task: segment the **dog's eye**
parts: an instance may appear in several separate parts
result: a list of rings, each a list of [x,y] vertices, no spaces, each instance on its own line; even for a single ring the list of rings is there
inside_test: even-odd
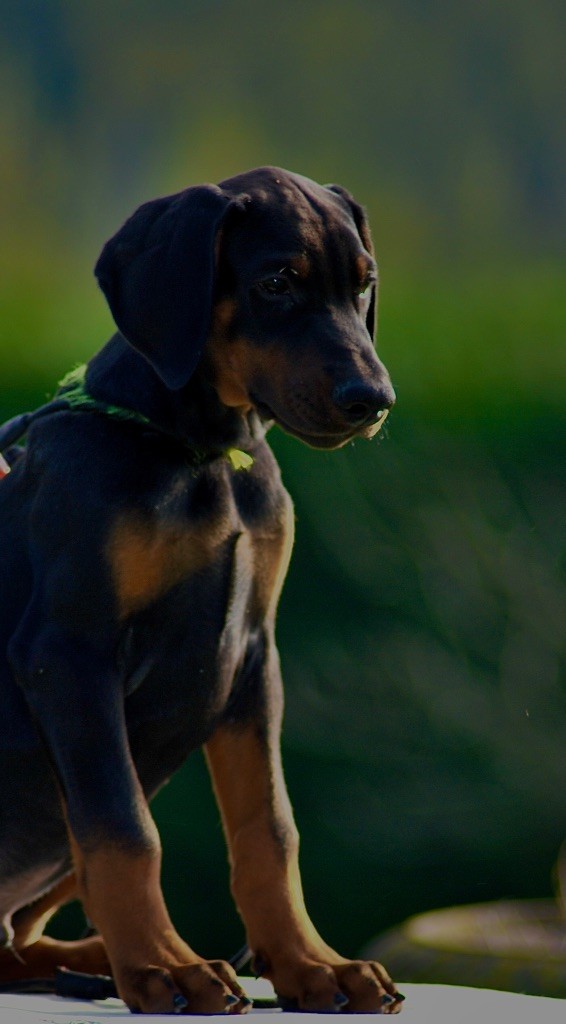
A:
[[[369,279],[366,283],[362,285],[356,290],[356,294],[359,300],[363,301],[369,298],[371,294],[372,288],[374,283],[373,279]]]
[[[258,286],[261,291],[271,297],[275,297],[288,295],[291,290],[289,282],[285,276],[281,275],[273,275],[259,282]]]

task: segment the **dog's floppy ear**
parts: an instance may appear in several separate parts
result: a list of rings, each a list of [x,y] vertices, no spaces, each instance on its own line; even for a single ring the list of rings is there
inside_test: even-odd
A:
[[[117,327],[129,343],[147,359],[168,387],[175,390],[185,386],[196,366],[210,330],[215,269],[215,244],[219,229],[229,207],[238,204],[214,185],[204,185],[146,203],[137,210],[105,245],[96,265],[95,273],[107,300]]]
[[[359,235],[366,251],[373,257],[375,253],[367,215],[363,207],[357,203],[350,193],[340,185],[331,184],[326,186],[331,191],[342,198],[349,208]],[[376,319],[376,289],[374,289],[366,318],[366,326],[371,338],[375,337]]]

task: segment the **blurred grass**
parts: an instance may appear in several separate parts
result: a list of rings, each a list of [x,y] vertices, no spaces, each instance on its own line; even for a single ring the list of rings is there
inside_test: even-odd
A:
[[[454,272],[439,269],[423,278],[384,278],[380,318],[380,346],[392,373],[402,408],[423,408],[439,422],[458,420],[461,415],[484,416],[489,407],[504,417],[515,412],[526,414],[563,408],[566,379],[566,349],[564,331],[565,268],[555,264],[511,267],[504,265]]]
[[[336,866],[350,864],[354,885],[348,903],[360,916],[339,923],[352,942],[362,934],[419,909],[504,895],[524,897],[550,892],[550,869],[566,826],[563,792],[566,729],[564,529],[566,445],[562,421],[549,410],[494,421],[490,409],[460,422],[458,431],[401,408],[390,418],[389,437],[371,448],[360,444],[336,457],[291,451],[287,441],[277,446],[288,484],[297,501],[297,549],[282,604],[279,633],[288,683],[288,742],[303,760],[301,801],[309,808],[308,835],[317,850],[336,847],[330,859],[338,881],[344,878]]]

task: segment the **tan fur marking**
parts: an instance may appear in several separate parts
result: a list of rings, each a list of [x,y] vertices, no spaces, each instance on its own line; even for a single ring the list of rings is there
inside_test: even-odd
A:
[[[74,941],[63,941],[44,936],[29,941],[17,959],[10,950],[0,950],[0,977],[3,984],[18,982],[27,979],[52,977],[60,966],[73,970],[90,974],[111,974],[111,969],[102,939],[98,936]]]
[[[312,948],[320,939],[306,911],[298,866],[298,840],[282,772],[277,741],[261,740],[253,724],[245,728],[220,727],[206,745],[206,755],[223,821],[230,855],[232,893],[246,926],[248,943],[254,951],[265,950],[272,954],[283,945],[290,952],[295,948]]]
[[[214,372],[214,385],[221,401],[227,406],[238,409],[245,415],[252,407],[248,389],[252,381],[260,375],[270,381],[277,391],[279,381],[282,394],[289,377],[289,361],[282,346],[273,343],[261,349],[253,345],[245,336],[229,338],[220,330],[212,334],[208,348]]]
[[[214,371],[214,381],[220,400],[229,407],[240,409],[244,415],[252,408],[247,390],[246,359],[249,343],[243,339],[231,339],[228,335],[228,330],[233,320],[236,309],[236,302],[229,297],[218,302],[213,312],[213,319],[208,347]]]
[[[290,497],[285,491],[285,502],[281,516],[279,529],[274,534],[254,534],[253,541],[255,556],[255,582],[258,601],[268,620],[274,619],[277,606],[291,557],[294,540],[294,508]]]
[[[36,942],[41,936],[46,925],[58,908],[68,902],[76,896],[76,881],[72,871],[32,903],[20,909],[13,917],[12,924],[14,931],[14,937],[13,941],[15,948],[20,949]]]
[[[111,843],[107,843],[88,853],[82,851],[70,832],[70,840],[76,867],[79,896],[89,917],[104,939],[118,986],[122,989],[120,975],[124,965],[167,964],[167,961],[188,962],[195,956],[174,930],[166,908],[160,885],[161,852],[157,831],[147,809],[148,836],[153,834],[153,848],[142,852],[129,851]]]
[[[166,593],[174,586],[212,562],[218,543],[224,538],[208,527],[198,532],[173,525],[154,524],[138,516],[126,515],[116,521],[107,546],[107,554],[113,577],[120,617],[125,617],[145,607]]]
[[[366,255],[361,254],[356,257],[355,262],[360,284],[363,288],[367,280],[368,274],[372,267],[372,264]]]
[[[213,313],[213,319],[212,332],[221,334],[225,332],[233,320],[236,309],[236,303],[234,299],[230,298],[224,298],[215,305]]]
[[[311,270],[311,265],[308,256],[304,253],[290,260],[289,266],[297,275],[300,279],[305,280],[308,278]]]
[[[239,339],[229,342],[224,338],[215,345],[211,345],[212,354],[215,371],[215,386],[220,399],[227,407],[240,409],[242,414],[246,414],[252,407],[247,388],[249,379],[248,368],[250,364],[250,355],[251,347],[246,339]]]

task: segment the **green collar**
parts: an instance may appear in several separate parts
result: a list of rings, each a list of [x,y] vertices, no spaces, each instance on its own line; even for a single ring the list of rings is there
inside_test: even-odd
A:
[[[154,431],[175,439],[189,449],[197,464],[201,464],[209,460],[209,454],[186,441],[181,437],[160,427],[137,410],[111,404],[94,398],[87,390],[86,381],[87,365],[83,364],[66,374],[59,383],[55,398],[56,402],[61,399],[73,410],[95,411],[116,419],[138,423]],[[254,461],[252,455],[231,446],[222,453],[234,470],[250,469]]]

